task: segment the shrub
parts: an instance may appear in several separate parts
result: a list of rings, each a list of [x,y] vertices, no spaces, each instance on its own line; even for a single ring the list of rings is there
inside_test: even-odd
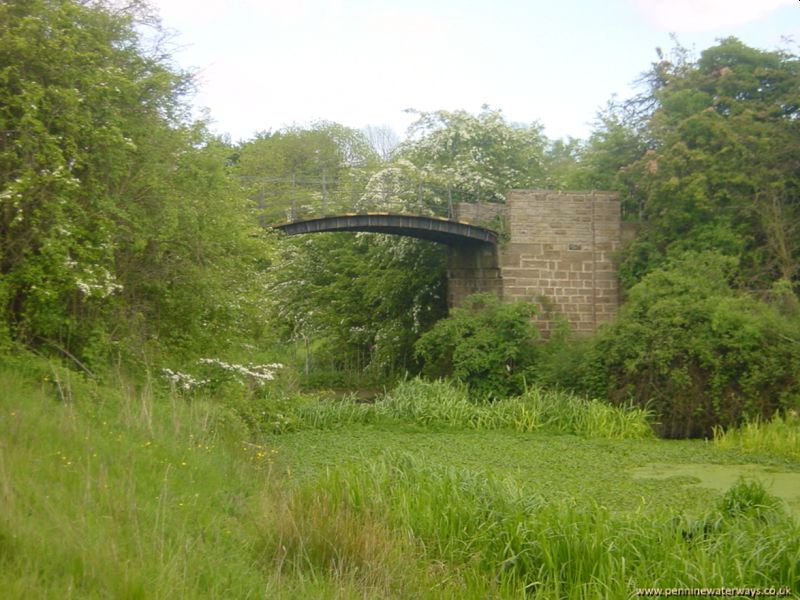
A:
[[[800,392],[799,321],[782,314],[776,307],[731,289],[726,276],[735,266],[731,259],[712,253],[691,253],[663,269],[652,272],[631,289],[628,302],[622,309],[616,322],[600,334],[592,354],[596,378],[602,381],[609,398],[615,402],[633,402],[653,409],[661,421],[661,433],[668,437],[689,437],[710,436],[715,425],[729,427],[748,419],[769,419],[774,413],[797,405]]]
[[[526,302],[503,303],[495,296],[488,294],[474,294],[466,299],[462,307],[454,308],[448,318],[441,320],[418,340],[414,351],[423,364],[423,374],[429,377],[452,377],[468,386],[475,395],[485,398],[507,397],[523,390],[525,373],[535,362],[538,332],[531,320],[535,313],[534,305]]]

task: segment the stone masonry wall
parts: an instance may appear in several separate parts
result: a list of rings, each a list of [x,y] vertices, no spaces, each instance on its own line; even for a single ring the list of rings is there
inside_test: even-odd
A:
[[[546,315],[548,309],[565,316],[575,332],[593,332],[600,323],[613,320],[619,305],[617,274],[613,258],[621,243],[620,205],[615,194],[592,192],[558,192],[539,190],[512,190],[507,195],[506,214],[511,240],[499,250],[498,259],[502,280],[502,297],[511,300],[523,299],[535,301],[542,307],[543,325],[551,327],[553,323]]]
[[[480,292],[490,292],[502,297],[502,283],[496,248],[484,245],[469,245],[456,248],[448,247],[446,255],[448,307],[459,306],[468,295]]]
[[[458,205],[458,219],[487,222],[497,213],[505,215],[508,238],[495,250],[465,248],[451,250],[448,257],[449,305],[457,305],[467,294],[479,291],[492,291],[509,300],[529,300],[540,306],[539,321],[545,334],[553,327],[556,314],[564,315],[575,333],[593,332],[599,324],[615,318],[619,303],[616,265],[612,261],[621,244],[620,206],[615,194],[595,192],[562,192],[542,190],[510,190],[505,205]]]
[[[456,247],[447,247],[448,306],[459,306],[468,295],[479,292],[490,292],[502,296],[502,282],[498,254],[502,249],[481,245],[467,245]],[[495,203],[489,204],[461,203],[456,206],[456,218],[461,221],[477,225],[490,226],[496,219],[498,215],[505,216],[507,205]]]

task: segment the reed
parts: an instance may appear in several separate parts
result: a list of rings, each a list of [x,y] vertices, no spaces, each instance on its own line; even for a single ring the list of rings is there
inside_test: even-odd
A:
[[[581,435],[594,438],[629,438],[644,439],[652,437],[651,414],[642,409],[633,407],[616,407],[594,399],[588,400],[564,391],[533,388],[520,396],[488,402],[472,400],[464,386],[445,381],[426,381],[419,379],[412,379],[401,383],[372,405],[358,404],[351,400],[327,400],[305,405],[296,413],[297,421],[309,428],[332,428],[346,425],[382,422],[414,424],[428,428],[443,428],[485,430],[511,430],[524,432],[543,431]]]
[[[290,492],[291,523],[278,538],[264,544],[273,561],[291,549],[294,567],[339,574],[344,556],[350,573],[374,570],[373,560],[385,567],[401,555],[403,570],[427,563],[444,565],[451,578],[451,589],[461,589],[465,597],[599,598],[630,598],[636,587],[785,586],[796,590],[800,581],[800,556],[796,543],[800,528],[756,482],[741,481],[700,517],[653,514],[616,514],[591,501],[548,503],[538,496],[525,496],[512,481],[483,476],[471,471],[426,464],[408,454],[390,454],[366,467],[341,467],[317,480],[306,482]],[[421,576],[419,584],[431,583]]]
[[[789,412],[785,416],[775,415],[772,420],[766,422],[756,421],[746,423],[740,427],[724,430],[720,427],[714,428],[714,441],[717,446],[724,449],[735,449],[746,453],[765,454],[783,457],[795,461],[800,460],[800,416],[795,412]]]

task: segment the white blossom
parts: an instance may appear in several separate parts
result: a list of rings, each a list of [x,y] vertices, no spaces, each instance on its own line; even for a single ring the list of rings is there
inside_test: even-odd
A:
[[[168,368],[163,368],[162,372],[167,379],[176,387],[188,391],[200,386],[207,384],[209,380],[202,379],[198,379],[189,374],[173,371]]]
[[[274,379],[276,371],[284,367],[279,363],[274,363],[259,365],[251,363],[244,365],[230,363],[214,358],[204,358],[197,361],[201,364],[215,366],[238,377],[262,387],[266,382]]]

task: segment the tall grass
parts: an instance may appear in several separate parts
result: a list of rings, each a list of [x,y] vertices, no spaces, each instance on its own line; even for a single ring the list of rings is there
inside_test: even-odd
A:
[[[401,556],[398,563],[404,570],[420,564],[437,565],[448,575],[440,597],[452,597],[622,598],[631,597],[636,587],[786,586],[800,592],[800,550],[796,544],[800,529],[758,483],[740,482],[700,519],[661,514],[615,514],[594,503],[548,504],[540,498],[524,496],[513,482],[483,477],[471,471],[428,465],[403,454],[391,455],[366,468],[343,467],[316,481],[299,485],[283,499],[281,527],[272,526],[273,506],[265,511],[264,559],[291,571],[359,573]],[[396,586],[400,576],[383,578]]]
[[[0,594],[4,598],[241,598],[261,596],[270,584],[266,574],[254,565],[251,552],[256,542],[252,517],[255,500],[272,481],[270,462],[276,459],[270,448],[241,443],[241,424],[212,404],[199,402],[188,404],[172,395],[161,395],[149,381],[136,383],[120,377],[115,386],[103,386],[47,362],[31,361],[26,365],[0,369]]]
[[[795,413],[790,413],[783,417],[775,415],[771,421],[764,422],[758,421],[747,423],[738,428],[726,430],[719,428],[714,428],[714,441],[717,446],[724,449],[735,449],[743,452],[775,455],[794,460],[800,461],[800,417]]]
[[[401,454],[378,456],[367,464],[344,464],[319,477],[294,480],[286,476],[278,451],[249,434],[253,430],[231,410],[199,399],[188,402],[148,380],[134,381],[117,374],[114,385],[102,385],[41,360],[18,366],[0,366],[0,594],[4,598],[574,598],[629,598],[634,586],[786,585],[800,592],[800,530],[758,484],[741,482],[703,515],[692,518],[656,513],[615,513],[591,501],[550,502],[527,494],[514,482]],[[522,414],[514,403],[526,406],[530,427],[589,432],[596,426],[607,434],[606,413],[591,417],[591,403],[562,404],[562,396],[533,391],[493,412],[494,405],[472,404],[458,388],[413,381],[402,386],[380,405],[325,406],[331,415],[306,407],[321,423],[381,419],[473,428],[507,426]],[[425,401],[435,416],[426,417]]]
[[[472,401],[464,387],[444,381],[428,381],[413,379],[401,383],[373,405],[358,404],[350,400],[329,401],[304,406],[297,416],[299,422],[311,427],[327,428],[348,424],[386,421],[411,423],[426,427],[489,430],[505,429],[525,432],[540,431],[568,433],[597,438],[648,438],[653,436],[648,412],[638,408],[615,407],[597,400],[587,400],[566,392],[533,388],[521,396],[498,400],[490,403]]]

